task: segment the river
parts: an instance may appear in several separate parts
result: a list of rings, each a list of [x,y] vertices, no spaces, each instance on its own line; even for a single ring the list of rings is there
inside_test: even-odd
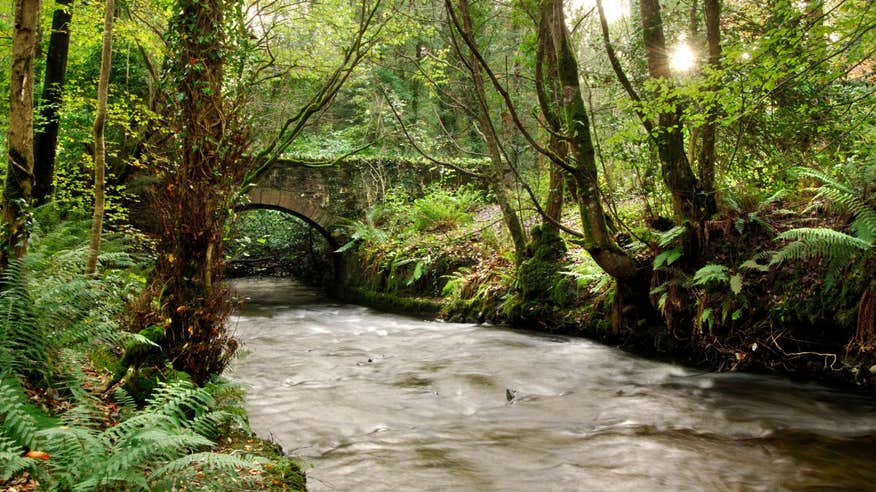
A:
[[[287,280],[247,279],[234,282],[234,289],[249,302],[232,318],[232,327],[247,353],[233,364],[228,376],[248,386],[247,407],[253,429],[305,462],[309,491],[495,491],[876,490],[876,401],[812,384],[800,384],[774,377],[740,374],[713,374],[643,359],[585,339],[528,333],[497,327],[425,321],[332,302]]]

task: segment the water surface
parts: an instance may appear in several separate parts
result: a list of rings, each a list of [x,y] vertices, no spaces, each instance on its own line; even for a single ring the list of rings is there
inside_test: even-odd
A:
[[[231,322],[248,355],[235,362],[229,377],[248,385],[247,406],[254,431],[280,443],[288,453],[304,459],[307,465],[309,491],[551,491],[876,490],[876,406],[872,400],[815,385],[795,384],[779,378],[738,374],[711,374],[638,358],[588,340],[519,332],[505,328],[426,321],[330,302],[288,280],[247,279],[235,282],[237,292],[250,300]]]

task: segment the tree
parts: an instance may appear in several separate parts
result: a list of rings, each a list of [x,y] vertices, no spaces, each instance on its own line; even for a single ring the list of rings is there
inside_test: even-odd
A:
[[[577,189],[578,207],[583,228],[584,246],[601,268],[614,278],[624,282],[641,280],[641,270],[627,253],[618,247],[608,230],[599,187],[594,148],[590,130],[589,118],[581,93],[578,64],[571,44],[562,0],[542,0],[539,5],[539,20],[536,68],[536,80],[541,82],[538,92],[541,107],[551,132],[568,145],[568,154],[563,158],[555,154],[550,154],[557,164],[568,172]]]
[[[715,213],[715,195],[705,190],[693,171],[686,150],[684,135],[684,109],[676,94],[671,71],[659,0],[639,0],[639,9],[646,62],[652,90],[649,96],[649,101],[639,95],[618,61],[608,36],[607,22],[601,0],[596,0],[606,51],[619,81],[637,107],[637,113],[646,132],[656,148],[660,160],[663,180],[671,194],[673,210],[678,220],[700,223]],[[647,113],[642,106],[655,101],[658,107],[656,117]]]
[[[229,308],[226,291],[222,283],[222,240],[224,224],[233,203],[235,185],[240,176],[239,169],[246,168],[244,153],[248,143],[248,137],[239,107],[226,97],[225,63],[232,55],[233,46],[228,39],[229,22],[227,17],[240,3],[220,0],[176,0],[168,34],[170,50],[166,72],[170,106],[166,111],[174,138],[168,167],[159,171],[160,184],[155,193],[154,202],[161,226],[159,248],[152,285],[160,297],[161,313],[170,322],[165,328],[164,349],[176,368],[188,372],[199,385],[224,368],[236,347],[223,326]]]
[[[11,259],[24,256],[27,250],[28,228],[27,222],[32,199],[34,158],[33,149],[33,95],[34,59],[37,41],[37,29],[40,16],[40,0],[15,0],[14,5],[14,24],[10,89],[10,114],[7,138],[7,175],[2,199],[3,221],[0,237],[0,272],[6,269]]]
[[[224,280],[223,240],[225,224],[239,197],[239,192],[283,152],[300,133],[309,119],[327,106],[371,45],[365,37],[381,3],[363,1],[358,12],[359,30],[345,53],[342,63],[299,111],[284,121],[275,137],[256,156],[249,156],[250,137],[244,110],[258,71],[247,72],[246,64],[253,48],[251,34],[246,28],[242,2],[218,0],[176,0],[169,29],[170,54],[166,70],[169,107],[165,111],[173,138],[165,165],[157,171],[161,182],[154,189],[153,203],[161,229],[154,275],[150,283],[152,291],[158,297],[161,318],[167,320],[163,348],[177,369],[187,371],[198,384],[223,370],[236,348],[236,343],[224,326],[231,306]],[[229,66],[234,69],[235,80],[230,80],[225,71]]]
[[[473,112],[487,148],[490,161],[490,166],[486,178],[486,184],[493,193],[501,210],[504,221],[514,245],[516,259],[518,263],[523,259],[526,247],[526,233],[518,212],[513,208],[511,186],[514,176],[508,167],[510,163],[491,116],[491,111],[486,92],[483,70],[474,53],[477,49],[468,0],[458,0],[457,7],[462,23],[458,27],[461,35],[473,45],[467,53],[458,43],[454,42],[454,47],[471,78],[475,107]]]
[[[699,173],[699,178],[703,192],[707,196],[706,206],[714,210],[716,206],[714,197],[715,193],[715,168],[717,157],[716,149],[717,115],[717,109],[714,104],[709,104],[705,109],[705,120],[701,132],[702,141],[697,160]],[[713,73],[709,75],[713,77],[720,68],[722,49],[721,50],[720,31],[721,0],[704,0],[704,13],[706,28],[706,41],[708,53],[708,65]],[[717,91],[717,87],[713,84],[706,89],[712,92]]]
[[[35,177],[33,192],[34,203],[38,205],[46,202],[51,194],[54,174],[59,126],[59,113],[66,76],[70,39],[70,23],[72,19],[72,0],[56,0],[57,6],[53,13],[51,33],[46,58],[46,63],[42,93],[39,104],[40,114],[43,123],[34,135]]]
[[[105,205],[105,160],[106,156],[104,131],[107,115],[107,101],[109,86],[109,77],[112,54],[112,37],[114,6],[114,0],[106,0],[102,44],[100,72],[98,86],[97,109],[93,127],[94,141],[94,204],[89,251],[85,272],[87,276],[95,273],[99,251]]]

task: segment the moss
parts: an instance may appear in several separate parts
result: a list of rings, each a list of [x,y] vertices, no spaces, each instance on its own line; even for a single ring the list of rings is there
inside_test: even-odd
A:
[[[258,490],[306,491],[306,476],[300,465],[293,459],[285,455],[280,445],[258,437],[245,427],[235,426],[224,430],[223,434],[216,447],[216,451],[227,453],[251,454],[266,458],[272,462],[262,467],[261,474],[258,480]]]
[[[575,289],[568,277],[562,275],[560,271],[567,248],[564,242],[557,233],[549,229],[543,229],[540,225],[532,228],[532,239],[526,249],[527,259],[520,264],[518,271],[518,282],[525,306],[523,312],[540,311],[540,305],[545,304],[552,306],[563,306],[570,303],[574,300]]]
[[[366,289],[352,289],[343,294],[343,298],[351,302],[359,303],[382,310],[395,313],[415,315],[432,317],[436,317],[441,310],[444,304],[440,299],[412,297],[406,297],[395,294],[384,293]]]

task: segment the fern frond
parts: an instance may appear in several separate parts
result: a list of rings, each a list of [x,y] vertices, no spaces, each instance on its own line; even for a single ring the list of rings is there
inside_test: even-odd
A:
[[[216,403],[208,389],[196,387],[193,383],[186,381],[178,381],[171,383],[163,383],[158,386],[147,401],[147,411],[173,416],[181,422],[187,420],[190,411],[195,416],[202,414]]]
[[[18,382],[8,377],[0,379],[0,432],[8,438],[26,448],[33,448],[35,434],[37,430],[37,423],[33,416],[26,412],[24,402],[25,398],[23,390]]]
[[[776,265],[789,260],[807,260],[818,257],[827,258],[839,258],[848,259],[855,254],[868,254],[872,247],[870,243],[859,238],[827,228],[798,228],[789,230],[776,236],[778,240],[788,240],[793,241],[776,253],[770,261],[770,265]]]
[[[0,452],[0,483],[7,481],[13,477],[25,471],[33,470],[37,462],[36,460],[21,456],[21,453]]]
[[[224,472],[233,475],[238,475],[238,469],[255,468],[270,462],[266,459],[253,456],[238,456],[209,452],[201,452],[187,455],[172,461],[157,469],[148,476],[149,482],[156,482],[169,477],[177,477],[187,470],[200,471]]]
[[[219,433],[219,428],[224,424],[235,420],[236,416],[231,413],[226,411],[219,410],[206,413],[195,417],[191,422],[185,425],[198,434],[210,438],[215,438]]]
[[[665,248],[674,243],[679,238],[687,231],[687,226],[683,224],[681,225],[675,226],[667,231],[658,234],[658,247]]]
[[[96,431],[90,428],[67,425],[40,430],[37,435],[40,447],[49,454],[50,458],[44,465],[49,467],[50,482],[55,490],[68,490],[81,481],[84,474],[90,469],[106,460],[109,445],[99,437]]]
[[[727,267],[719,264],[708,264],[698,270],[695,273],[692,281],[694,285],[705,285],[711,282],[723,283],[727,283],[731,280],[727,273]]]
[[[864,206],[855,213],[855,219],[850,227],[856,236],[866,242],[872,243],[876,242],[876,209]]]
[[[134,399],[123,387],[118,386],[113,393],[113,400],[117,403],[120,408],[132,411],[137,409],[136,401]]]
[[[91,476],[96,478],[120,476],[126,470],[143,470],[148,465],[182,456],[193,450],[210,448],[214,445],[213,441],[190,431],[179,429],[149,429],[127,437],[115,445],[107,460],[94,470]]]

